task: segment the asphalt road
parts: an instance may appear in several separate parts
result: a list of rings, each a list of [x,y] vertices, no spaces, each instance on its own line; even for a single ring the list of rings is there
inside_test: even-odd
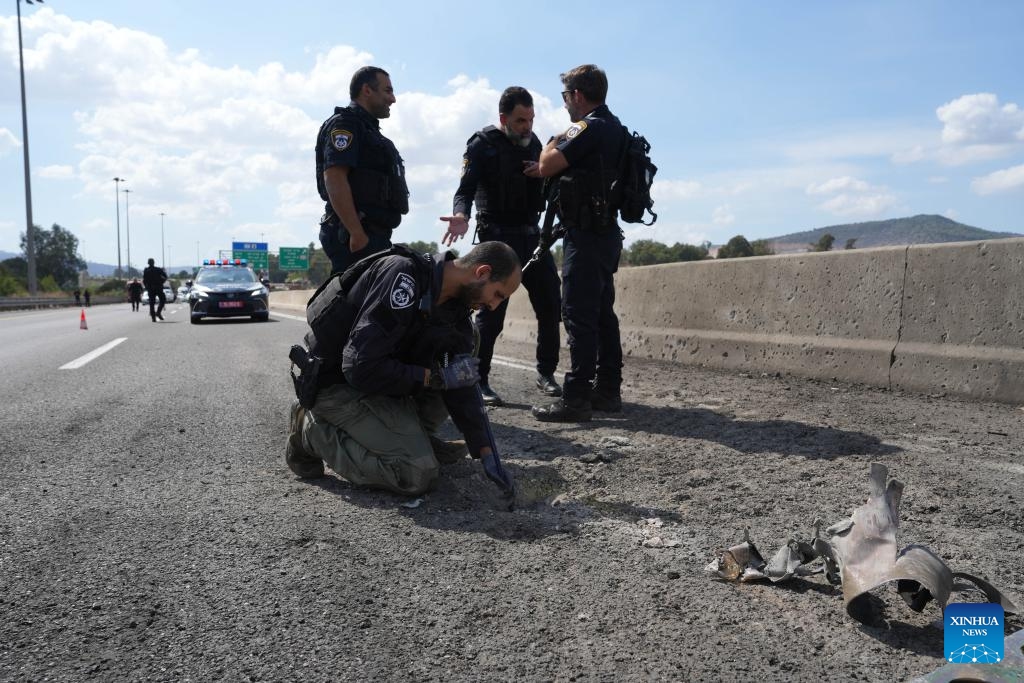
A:
[[[296,314],[273,311],[270,322],[216,321],[190,326],[185,305],[170,304],[160,324],[124,305],[87,308],[88,331],[79,330],[79,309],[0,314],[0,680],[332,681],[337,680],[906,680],[942,666],[941,612],[933,604],[920,614],[908,611],[891,590],[881,595],[887,619],[865,627],[844,614],[841,595],[819,577],[777,585],[713,582],[701,571],[718,550],[741,540],[744,527],[767,553],[793,532],[807,534],[815,516],[829,524],[847,516],[868,497],[868,463],[880,460],[905,483],[899,544],[925,543],[957,570],[973,571],[1024,599],[1024,414],[1018,407],[903,394],[781,377],[748,377],[627,358],[624,412],[583,425],[541,425],[530,418],[532,348],[502,343],[491,383],[509,402],[491,413],[500,449],[522,492],[516,512],[499,512],[474,460],[446,467],[437,489],[413,509],[402,498],[352,487],[333,475],[313,482],[297,481],[282,463],[290,389],[286,351],[306,329]],[[118,340],[115,346],[79,366],[60,368]]]

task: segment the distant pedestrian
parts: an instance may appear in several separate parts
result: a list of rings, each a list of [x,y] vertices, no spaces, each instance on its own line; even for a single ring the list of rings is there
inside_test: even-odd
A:
[[[143,284],[149,296],[149,301],[150,313],[152,321],[163,320],[162,311],[166,303],[166,296],[163,290],[163,284],[168,279],[165,270],[155,266],[155,262],[153,258],[148,258],[148,267],[144,269],[143,276]],[[157,299],[159,299],[159,306],[154,308]]]
[[[81,305],[81,294],[80,290],[77,289],[73,291],[73,294],[76,307],[77,307]]]
[[[131,304],[133,311],[137,312],[140,309],[143,286],[136,277],[128,286],[128,291]]]
[[[86,306],[91,306],[91,297],[90,292],[87,288],[84,292],[85,307]]]

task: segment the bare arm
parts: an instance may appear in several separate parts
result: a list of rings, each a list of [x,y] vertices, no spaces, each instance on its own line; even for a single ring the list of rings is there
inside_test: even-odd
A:
[[[555,147],[560,142],[560,138],[552,138],[545,146],[539,157],[538,169],[540,177],[550,177],[558,174],[568,168],[569,164],[563,153]]]
[[[346,166],[332,166],[325,169],[323,173],[325,184],[331,205],[349,234],[349,251],[353,253],[359,251],[365,247],[369,241],[355,208],[354,201],[348,179],[350,168]]]

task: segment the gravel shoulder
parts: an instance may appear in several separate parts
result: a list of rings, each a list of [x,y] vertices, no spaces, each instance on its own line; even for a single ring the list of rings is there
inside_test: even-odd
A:
[[[866,627],[845,615],[841,594],[818,576],[782,584],[735,584],[712,580],[702,570],[720,549],[742,541],[744,528],[767,555],[794,533],[809,536],[816,517],[829,524],[847,517],[867,499],[869,464],[878,461],[904,483],[899,544],[926,544],[956,570],[971,571],[1024,599],[1024,413],[1016,406],[906,394],[785,377],[735,375],[627,358],[624,411],[579,426],[536,423],[528,408],[542,398],[533,387],[531,346],[500,342],[498,353],[514,362],[495,366],[490,383],[508,403],[490,410],[497,442],[521,489],[516,511],[499,511],[475,460],[445,467],[438,488],[412,509],[404,498],[356,488],[333,475],[314,482],[296,480],[282,462],[290,390],[280,352],[244,361],[268,366],[242,382],[259,400],[242,419],[191,420],[175,414],[153,413],[146,429],[114,436],[101,419],[76,419],[51,435],[49,452],[4,456],[0,509],[0,680],[262,680],[285,681],[380,680],[907,680],[942,666],[941,611],[932,603],[921,615],[905,608],[892,587],[879,591],[888,619]],[[12,447],[38,441],[39,430],[56,429],[5,415],[3,427]],[[215,400],[195,391],[198,408],[217,413]],[[125,409],[114,397],[107,412]],[[1024,626],[1012,617],[1007,632]]]

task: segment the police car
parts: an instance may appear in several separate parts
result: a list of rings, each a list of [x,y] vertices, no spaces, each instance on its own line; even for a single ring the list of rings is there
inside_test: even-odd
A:
[[[205,260],[197,272],[188,296],[191,323],[197,324],[205,317],[232,317],[247,316],[258,321],[266,321],[269,317],[269,282],[260,280],[244,260],[215,259]]]

